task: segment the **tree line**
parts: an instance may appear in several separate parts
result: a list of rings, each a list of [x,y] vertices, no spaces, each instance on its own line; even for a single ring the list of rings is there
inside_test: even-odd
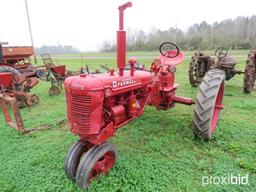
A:
[[[55,46],[43,45],[42,47],[38,48],[36,48],[36,53],[39,54],[44,54],[48,53],[53,54],[68,54],[77,53],[81,53],[81,51],[77,48],[74,47],[70,45],[59,45]]]
[[[215,49],[219,47],[224,47],[228,49],[251,49],[256,48],[256,15],[250,17],[246,17],[240,16],[235,19],[227,19],[220,22],[216,22],[212,24],[208,24],[205,20],[199,24],[195,24],[189,27],[187,31],[182,30],[177,28],[171,27],[167,30],[152,29],[149,33],[147,33],[141,30],[137,31],[133,31],[130,29],[128,29],[127,34],[127,51],[152,51],[157,50],[158,46],[163,42],[168,41],[174,42],[183,50],[210,50]],[[116,44],[105,41],[102,45],[100,49],[101,52],[111,52],[116,50]]]

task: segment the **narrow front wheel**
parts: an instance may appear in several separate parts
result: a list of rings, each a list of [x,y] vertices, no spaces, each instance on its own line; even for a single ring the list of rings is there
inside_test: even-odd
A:
[[[76,174],[78,166],[80,162],[80,160],[83,154],[87,151],[88,151],[90,143],[83,141],[78,140],[80,141],[78,141],[72,145],[67,155],[66,156],[65,160],[64,169],[66,174],[69,179],[74,180],[76,179]]]
[[[76,177],[76,181],[79,187],[83,189],[87,189],[91,181],[99,176],[99,175],[104,174],[106,175],[111,169],[114,165],[117,159],[117,152],[114,145],[112,143],[106,142],[102,144],[101,145],[92,147],[82,158],[78,167]]]

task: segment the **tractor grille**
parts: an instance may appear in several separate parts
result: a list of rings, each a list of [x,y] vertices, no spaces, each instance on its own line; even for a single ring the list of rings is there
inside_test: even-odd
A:
[[[92,98],[91,96],[79,95],[72,95],[71,107],[72,113],[73,123],[75,123],[77,124],[79,128],[79,132],[81,132],[88,133],[90,130],[90,120],[92,109],[91,104],[92,106]]]

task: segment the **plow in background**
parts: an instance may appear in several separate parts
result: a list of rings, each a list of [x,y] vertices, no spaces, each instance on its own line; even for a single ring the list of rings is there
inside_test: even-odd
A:
[[[51,96],[55,96],[60,94],[61,90],[63,90],[63,84],[66,78],[68,77],[77,75],[82,74],[96,74],[101,72],[98,69],[94,72],[90,72],[89,67],[86,65],[85,67],[81,67],[79,70],[75,71],[66,70],[66,65],[60,64],[62,65],[55,65],[52,58],[51,58],[50,54],[42,54],[41,57],[43,61],[44,65],[42,66],[45,68],[44,72],[43,72],[39,75],[41,80],[44,80],[51,83],[51,86],[49,90],[49,95]],[[102,65],[101,67],[104,69],[106,69],[108,68]]]
[[[44,65],[45,69],[45,73],[43,75],[39,75],[42,80],[45,80],[51,83],[51,86],[49,90],[49,94],[50,96],[54,96],[59,95],[62,89],[63,89],[62,86],[65,79],[69,76],[75,75],[77,73],[73,73],[69,71],[66,71],[66,65],[58,65],[56,66],[53,61],[49,54],[43,54],[41,55]],[[77,74],[78,74],[81,72],[79,71]]]

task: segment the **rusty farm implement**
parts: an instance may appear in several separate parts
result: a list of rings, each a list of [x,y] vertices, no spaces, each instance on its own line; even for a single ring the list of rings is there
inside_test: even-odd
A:
[[[45,80],[50,82],[51,84],[51,86],[49,90],[49,94],[50,96],[54,96],[59,95],[61,90],[62,90],[62,85],[64,81],[67,76],[71,75],[71,74],[66,72],[66,65],[58,65],[56,66],[53,61],[49,54],[42,54],[41,56],[45,67],[46,69],[46,73],[42,75],[41,74],[41,78],[45,78]]]
[[[30,90],[38,84],[40,78],[42,80],[44,79],[50,82],[52,86],[49,91],[50,96],[58,95],[62,87],[64,80],[69,76],[75,75],[83,73],[87,73],[86,70],[89,71],[88,68],[82,68],[78,71],[73,72],[66,70],[66,65],[54,65],[49,55],[42,56],[44,63],[43,65],[32,65],[30,61],[30,57],[34,54],[32,46],[19,46],[12,47],[8,46],[4,47],[2,45],[8,43],[0,43],[0,103],[6,123],[17,130],[17,131],[25,133],[49,127],[49,125],[45,125],[41,127],[29,129],[25,129],[21,115],[20,108],[26,107],[30,107],[39,103],[39,97],[35,94],[30,94]],[[13,117],[12,119],[11,110],[13,113]],[[63,120],[59,121],[62,122]]]
[[[30,62],[30,56],[33,55],[33,51],[32,47],[2,47],[2,44],[0,47],[0,92],[7,94],[11,97],[15,98],[19,107],[29,107],[33,105],[38,104],[39,100],[38,96],[34,94],[29,94],[30,90],[37,85],[39,81],[36,76],[37,72]]]
[[[91,73],[88,67],[89,66],[81,67],[79,70],[75,71],[71,71],[66,69],[66,65],[60,64],[62,65],[55,65],[52,58],[51,58],[50,54],[42,54],[41,57],[43,61],[43,67],[45,68],[44,72],[42,72],[40,73],[40,77],[41,79],[51,83],[51,86],[49,90],[49,94],[50,96],[54,96],[59,95],[62,89],[64,81],[67,77],[73,76],[81,74],[87,74]],[[91,72],[94,73],[100,73],[99,70],[94,71],[96,72]],[[102,66],[103,68],[105,67],[103,66]]]
[[[128,70],[126,68],[126,34],[123,21],[124,15],[124,10],[132,6],[131,1],[119,7],[119,29],[117,32],[117,62],[118,72],[111,69],[106,73],[102,74],[83,74],[76,76],[69,77],[65,80],[64,84],[66,95],[67,114],[70,127],[72,133],[80,137],[78,141],[73,144],[66,157],[65,164],[65,172],[68,178],[75,181],[80,188],[87,189],[92,180],[102,174],[107,174],[114,165],[117,160],[117,152],[115,146],[107,140],[115,135],[118,129],[133,120],[143,115],[145,106],[150,106],[154,107],[158,110],[167,110],[175,107],[176,104],[194,105],[193,128],[194,133],[197,137],[208,140],[212,137],[216,129],[223,106],[222,101],[224,94],[224,85],[226,77],[225,71],[221,69],[211,69],[205,75],[195,100],[188,98],[175,95],[178,86],[175,82],[175,73],[177,65],[181,63],[184,59],[184,55],[176,45],[170,42],[164,42],[159,46],[160,56],[153,61],[150,70],[143,69],[139,70],[134,69],[137,63],[136,58],[130,58],[128,62],[130,66]]]
[[[31,64],[29,57],[33,55],[33,51],[32,47],[2,47],[2,45],[7,43],[1,43],[0,46],[0,104],[7,124],[14,128],[18,131],[22,132],[26,132],[23,123],[20,113],[19,108],[26,107],[30,107],[34,105],[39,103],[39,98],[37,95],[29,93],[32,88],[37,85],[38,81],[35,70]],[[13,112],[14,120],[12,117],[8,109],[8,105]]]

